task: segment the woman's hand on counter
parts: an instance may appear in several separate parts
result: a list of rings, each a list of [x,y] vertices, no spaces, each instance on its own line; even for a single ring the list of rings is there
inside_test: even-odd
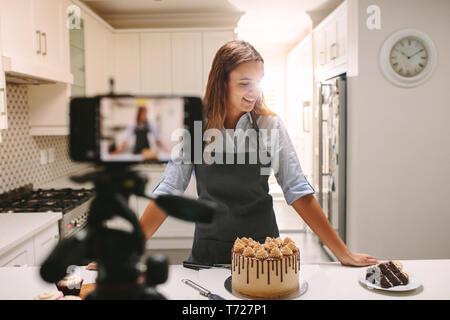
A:
[[[336,257],[344,266],[366,266],[378,263],[378,260],[373,256],[366,254],[354,253],[350,251],[334,229],[330,222],[323,211],[318,202],[313,195],[307,195],[298,199],[292,203],[293,207],[302,218]]]
[[[359,267],[373,265],[378,263],[378,259],[370,255],[351,252],[344,256],[345,257],[338,258],[342,265],[345,266],[352,266]]]

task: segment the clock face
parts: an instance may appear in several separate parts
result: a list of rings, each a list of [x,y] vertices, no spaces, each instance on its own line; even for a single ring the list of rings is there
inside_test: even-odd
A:
[[[397,41],[392,48],[389,56],[390,64],[393,70],[400,76],[409,78],[416,76],[422,72],[425,68],[428,62],[428,53],[425,46],[420,40],[415,37],[404,37]]]

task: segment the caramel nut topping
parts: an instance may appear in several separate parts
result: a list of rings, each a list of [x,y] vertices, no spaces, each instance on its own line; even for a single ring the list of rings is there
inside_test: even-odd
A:
[[[285,256],[288,256],[293,254],[293,251],[288,247],[286,246],[281,249],[281,253]]]
[[[266,250],[261,246],[261,248],[257,251],[255,257],[256,255],[256,258],[260,259],[264,259],[268,258],[268,254]]]
[[[243,255],[246,257],[251,257],[255,256],[255,254],[254,250],[250,247],[246,247],[243,252]]]
[[[293,241],[290,237],[285,237],[282,244],[285,246],[290,242],[294,242]]]
[[[294,242],[290,242],[285,246],[287,247],[293,251],[294,252],[298,250]]]
[[[256,252],[261,249],[264,249],[263,245],[258,242],[257,242],[253,248],[255,251]]]
[[[241,253],[243,252],[245,248],[245,244],[241,242],[238,242],[237,244],[236,242],[233,248],[233,251],[237,253]]]
[[[278,258],[282,257],[281,251],[277,248],[276,247],[272,249],[270,253],[270,257],[274,258]]]
[[[281,238],[279,237],[275,239],[274,240],[278,246],[281,246],[283,242]]]
[[[274,248],[278,248],[278,246],[276,242],[274,241],[270,241],[272,242],[266,243],[265,242],[264,247],[265,249],[270,251],[271,250]]]
[[[252,240],[250,241],[249,241],[247,245],[253,248],[257,246],[258,245],[260,245],[259,242]]]

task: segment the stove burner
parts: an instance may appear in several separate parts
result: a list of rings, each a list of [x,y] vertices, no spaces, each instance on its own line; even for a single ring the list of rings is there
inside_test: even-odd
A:
[[[88,200],[94,195],[94,191],[89,189],[74,189],[67,188],[63,189],[39,189],[34,191],[18,189],[3,195],[0,195],[1,205],[0,212],[60,212],[64,213],[69,211]]]

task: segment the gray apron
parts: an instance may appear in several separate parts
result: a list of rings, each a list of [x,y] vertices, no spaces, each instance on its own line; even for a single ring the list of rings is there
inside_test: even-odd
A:
[[[190,260],[198,263],[227,264],[231,263],[231,250],[237,237],[249,237],[264,244],[266,237],[279,237],[279,232],[273,209],[273,200],[269,192],[268,175],[261,175],[261,168],[270,167],[270,163],[264,165],[260,163],[258,154],[256,164],[248,164],[250,154],[247,150],[245,164],[237,164],[237,154],[234,153],[234,164],[213,164],[209,165],[204,163],[194,165],[199,198],[215,202],[219,205],[220,211],[211,225],[196,224],[195,229],[193,246]],[[259,128],[252,113],[253,126],[258,133]],[[259,151],[259,133],[258,136],[257,149]]]
[[[134,148],[133,153],[135,154],[139,154],[141,153],[143,149],[150,149],[150,144],[148,139],[149,127],[147,122],[144,122],[143,124],[137,125],[134,131],[136,139]]]

